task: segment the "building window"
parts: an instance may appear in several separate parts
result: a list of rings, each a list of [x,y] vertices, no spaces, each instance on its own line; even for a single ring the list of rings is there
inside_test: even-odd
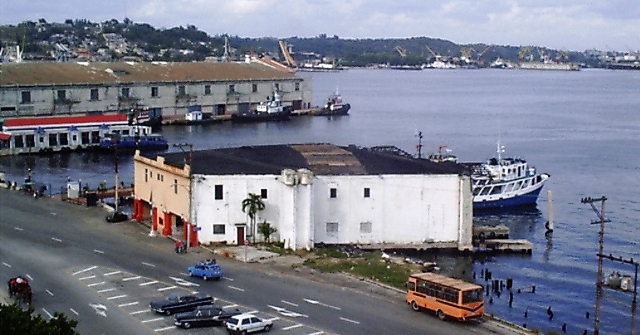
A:
[[[121,89],[121,96],[125,98],[131,97],[130,96],[130,88],[126,87]]]
[[[368,188],[364,188],[364,197],[366,198],[370,198],[370,188],[366,187]]]
[[[225,225],[223,224],[214,224],[213,227],[213,234],[220,235],[224,235],[225,233]]]
[[[148,169],[145,169],[145,173],[144,178],[145,178],[145,182],[148,182]]]
[[[29,91],[22,91],[21,94],[21,103],[23,104],[27,104],[32,102],[31,99],[31,92]]]
[[[57,100],[60,101],[65,101],[66,99],[66,90],[58,90],[57,93]]]
[[[205,85],[204,88],[204,94],[206,95],[210,95],[211,93],[211,85]]]
[[[154,87],[156,86],[152,87],[151,88],[151,97],[158,97],[159,95],[158,87]]]
[[[295,84],[295,91],[300,91],[300,84],[301,83],[297,82]]]
[[[214,199],[217,200],[222,200],[223,198],[223,185],[215,185],[214,190]]]
[[[336,222],[328,222],[326,225],[326,232],[329,233],[337,233],[339,230],[338,223]]]
[[[179,96],[183,96],[186,95],[186,87],[183,85],[179,85],[178,88],[178,94]]]
[[[95,101],[99,100],[99,90],[96,88],[94,88],[90,90],[90,99],[91,101]]]
[[[229,92],[230,93],[235,93],[236,91],[235,85],[233,84],[231,84],[231,86],[230,84],[228,88]]]
[[[174,193],[175,194],[179,193],[178,192],[178,183],[177,179],[174,179],[173,183]]]
[[[360,225],[360,233],[371,233],[372,231],[372,223],[370,222],[361,222]]]
[[[256,84],[252,84],[252,91],[253,93],[257,93],[258,91],[258,85]]]
[[[337,189],[335,188],[330,188],[330,198],[337,198]]]
[[[150,178],[153,178],[153,171],[149,171],[149,174]]]
[[[267,199],[267,194],[268,196],[267,189],[261,189],[261,191],[260,195],[262,199]]]

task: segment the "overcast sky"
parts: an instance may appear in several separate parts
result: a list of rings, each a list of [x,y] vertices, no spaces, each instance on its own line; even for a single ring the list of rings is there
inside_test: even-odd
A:
[[[34,21],[43,18],[48,22],[62,22],[66,19],[87,19],[93,22],[101,22],[112,19],[122,20],[126,17],[137,23],[148,23],[157,28],[193,25],[211,35],[229,34],[244,37],[313,37],[321,34],[336,35],[343,39],[366,38],[406,38],[423,36],[448,40],[458,44],[479,43],[519,46],[530,45],[577,51],[588,49],[627,51],[640,49],[640,0],[382,0],[99,0],[0,0],[0,24],[16,24],[27,20]]]

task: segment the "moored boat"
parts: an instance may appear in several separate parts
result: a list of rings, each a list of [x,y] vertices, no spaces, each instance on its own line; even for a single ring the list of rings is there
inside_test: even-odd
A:
[[[350,103],[343,103],[342,97],[336,88],[336,91],[328,97],[327,101],[324,107],[314,112],[313,115],[318,116],[348,115],[350,108]]]
[[[276,91],[272,97],[268,98],[266,102],[261,102],[256,109],[248,112],[232,114],[231,117],[231,121],[235,123],[267,122],[270,121],[289,121],[291,117],[292,106],[285,106],[283,105],[279,95]]]
[[[474,166],[472,174],[473,204],[474,210],[492,209],[519,206],[532,205],[536,203],[539,194],[550,175],[546,173],[537,173],[536,168],[529,166],[525,160],[520,158],[503,158],[501,154],[504,152],[504,148],[498,144],[497,151],[498,156],[490,159],[479,165]]]
[[[168,143],[161,134],[152,133],[152,128],[148,126],[134,126],[129,134],[111,133],[105,134],[97,146],[103,150],[111,150],[134,151],[132,150],[149,151],[164,150],[168,149]]]

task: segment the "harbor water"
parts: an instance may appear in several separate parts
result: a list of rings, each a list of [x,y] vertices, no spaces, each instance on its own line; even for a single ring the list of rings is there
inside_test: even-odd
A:
[[[507,225],[511,230],[511,238],[528,240],[534,243],[533,255],[490,255],[479,257],[424,255],[424,259],[437,261],[443,272],[459,272],[483,285],[491,283],[480,276],[488,269],[495,280],[513,279],[513,300],[510,307],[508,290],[487,295],[487,312],[530,329],[561,332],[564,323],[568,334],[593,333],[596,299],[598,232],[600,228],[598,215],[589,204],[581,203],[581,198],[606,196],[605,209],[604,254],[640,261],[640,153],[640,72],[634,71],[592,70],[571,71],[481,70],[348,70],[337,72],[300,73],[303,77],[312,79],[315,105],[322,105],[327,97],[337,89],[352,107],[349,117],[296,117],[290,122],[235,125],[230,123],[195,126],[166,126],[161,131],[170,144],[192,143],[194,150],[249,145],[299,143],[328,143],[359,146],[394,145],[408,152],[417,153],[417,132],[422,132],[423,156],[445,145],[463,162],[479,162],[495,156],[498,140],[505,149],[504,155],[524,158],[540,171],[551,175],[539,198],[537,208],[506,213],[489,213],[474,216],[475,225]],[[79,153],[66,155],[2,157],[0,167],[10,180],[22,181],[30,168],[34,180],[44,183],[55,193],[64,188],[68,178],[96,188],[101,181],[113,186],[115,156],[95,153]],[[600,334],[621,334],[638,333],[638,316],[632,317],[631,303],[634,295],[605,288],[601,301]],[[613,270],[634,277],[634,266],[606,259],[602,261],[604,280]],[[133,182],[132,157],[120,155],[119,160],[119,179],[129,183]],[[552,196],[554,231],[545,235],[545,223],[550,219],[549,190]],[[551,308],[553,319],[547,312]]]

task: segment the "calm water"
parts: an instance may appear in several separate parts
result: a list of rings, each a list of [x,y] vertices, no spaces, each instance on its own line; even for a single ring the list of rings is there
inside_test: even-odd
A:
[[[326,97],[338,87],[343,96],[352,106],[351,116],[332,119],[323,117],[299,117],[288,123],[243,125],[226,124],[184,127],[164,127],[163,134],[173,143],[192,143],[196,149],[262,144],[328,142],[340,145],[355,144],[361,146],[394,145],[415,154],[418,130],[423,134],[424,153],[435,151],[441,145],[448,145],[461,161],[481,161],[493,156],[498,139],[505,146],[507,155],[523,157],[542,172],[550,173],[551,177],[539,199],[537,209],[530,212],[479,216],[475,218],[476,224],[505,224],[511,228],[511,237],[528,239],[535,244],[532,256],[497,256],[475,261],[442,257],[438,259],[444,271],[477,272],[477,282],[484,283],[479,274],[485,267],[491,271],[494,279],[514,278],[514,287],[523,289],[522,294],[515,293],[512,308],[508,306],[508,293],[493,297],[493,304],[486,306],[489,312],[513,322],[543,331],[560,330],[563,323],[567,323],[567,334],[582,334],[583,329],[593,330],[598,241],[598,225],[589,224],[598,218],[589,205],[579,203],[582,197],[607,196],[605,216],[612,221],[606,224],[604,253],[640,260],[639,236],[640,200],[640,71],[585,70],[577,72],[555,72],[508,70],[395,71],[389,70],[349,70],[335,73],[302,73],[303,77],[313,77],[315,105],[321,105]],[[67,156],[2,158],[0,165],[10,179],[23,179],[27,168],[32,168],[35,180],[50,184],[56,191],[69,177],[89,182],[94,188],[101,180],[113,185],[114,157],[87,153]],[[631,306],[632,295],[605,289],[602,301],[600,334],[630,334],[632,329]],[[549,238],[545,237],[544,223],[549,219],[547,191],[552,191],[555,230]],[[120,157],[120,179],[132,183],[131,157]],[[633,275],[634,267],[604,260],[604,276],[614,270]],[[553,321],[548,319],[546,310],[550,305],[554,313]],[[525,293],[529,285],[536,285],[536,293]],[[636,315],[636,334],[640,323]]]

